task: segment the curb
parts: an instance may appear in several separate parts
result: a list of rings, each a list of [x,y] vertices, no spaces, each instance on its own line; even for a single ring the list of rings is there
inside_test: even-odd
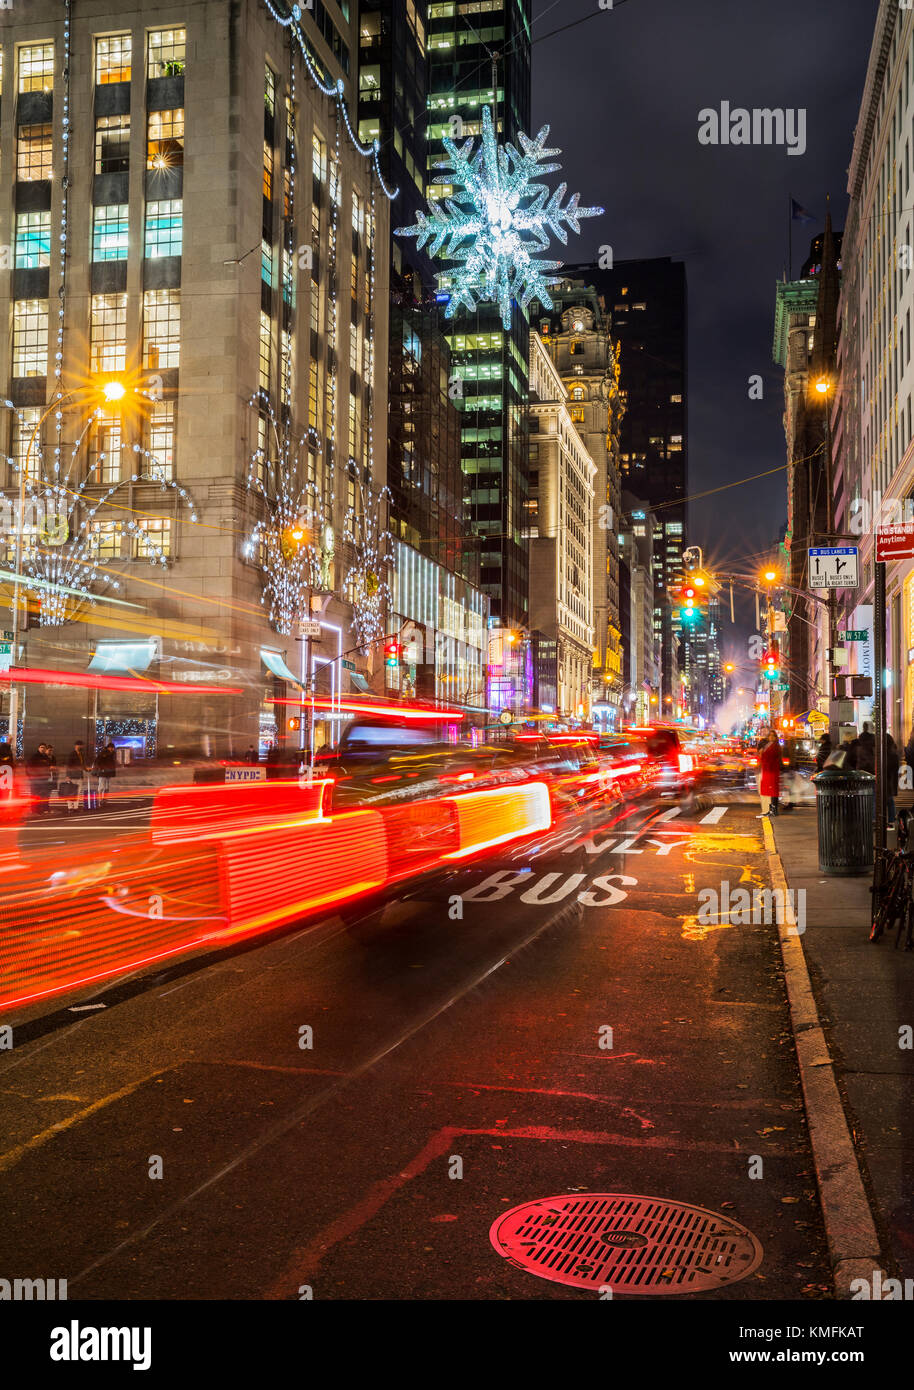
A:
[[[870,1283],[877,1268],[885,1274],[878,1237],[837,1084],[834,1067],[820,1021],[804,953],[788,894],[788,886],[769,820],[763,820],[762,826],[773,887],[784,894],[785,920],[777,924],[804,1103],[837,1299],[851,1299],[851,1281],[863,1277]]]

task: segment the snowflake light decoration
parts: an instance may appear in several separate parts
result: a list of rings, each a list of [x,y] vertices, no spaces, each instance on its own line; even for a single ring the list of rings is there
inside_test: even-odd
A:
[[[343,524],[343,537],[350,543],[352,559],[345,576],[344,586],[353,608],[352,626],[361,651],[365,651],[385,635],[385,613],[394,600],[387,578],[393,567],[393,536],[387,524],[391,492],[386,486],[375,494],[370,472],[358,470],[355,460],[349,459],[348,472],[355,485],[355,504],[346,511]]]
[[[553,307],[547,288],[558,280],[546,272],[560,268],[561,262],[542,258],[539,253],[549,250],[550,234],[567,245],[567,227],[579,234],[579,218],[600,215],[603,207],[579,208],[577,192],[562,206],[568,184],[562,182],[550,197],[548,187],[535,178],[562,168],[557,162],[542,163],[561,152],[544,146],[550,130],[545,125],[533,141],[521,132],[519,139],[522,153],[509,143],[502,147],[497,145],[490,108],[483,108],[481,141],[475,150],[473,136],[459,146],[446,136],[443,142],[448,156],[434,166],[451,172],[436,176],[434,183],[452,185],[456,192],[442,204],[429,200],[430,215],[418,212],[416,226],[397,229],[397,235],[416,235],[419,250],[429,243],[429,254],[459,263],[452,272],[453,288],[444,316],[452,318],[462,303],[471,313],[482,302],[498,303],[504,328],[510,328],[511,302],[515,297],[523,308],[536,297],[549,309]]]

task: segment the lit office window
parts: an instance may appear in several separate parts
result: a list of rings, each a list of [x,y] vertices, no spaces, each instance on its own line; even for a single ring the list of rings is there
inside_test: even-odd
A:
[[[143,321],[143,366],[152,370],[178,367],[180,358],[180,291],[173,289],[150,290],[144,293]]]
[[[128,253],[128,205],[111,205],[93,208],[93,243],[92,258],[93,262],[126,260]]]
[[[40,406],[20,408],[14,416],[11,446],[11,457],[15,467],[14,477],[17,482],[22,469],[27,469],[27,476],[32,479],[38,478],[41,460],[41,450],[40,441],[35,433],[44,410]]]
[[[98,175],[129,172],[130,114],[98,117],[96,123],[95,148],[95,172]]]
[[[13,331],[13,377],[20,378],[47,375],[48,339],[48,300],[17,300],[14,306]]]
[[[170,556],[172,552],[172,519],[151,517],[138,519],[138,530],[136,534],[136,556],[142,558],[157,558],[162,555]]]
[[[128,33],[100,38],[96,41],[96,84],[100,85],[131,81],[131,66],[132,40]]]
[[[149,78],[173,77],[182,75],[185,71],[186,53],[186,32],[184,27],[149,31],[147,43],[147,70]]]
[[[121,481],[122,425],[120,414],[109,411],[97,411],[91,433],[89,454],[90,472],[90,482],[96,485],[108,485]]]
[[[178,199],[148,203],[146,211],[145,248],[145,258],[153,258],[181,256],[182,249],[183,200]]]
[[[90,371],[94,373],[107,373],[123,371],[126,365],[126,322],[127,302],[125,294],[100,294],[92,297],[91,304],[90,337]]]
[[[125,523],[121,521],[92,521],[89,528],[90,546],[95,555],[102,559],[112,560],[123,558],[123,540],[125,533]]]
[[[153,402],[145,427],[144,447],[152,457],[146,461],[146,471],[150,477],[163,480],[171,480],[174,476],[175,424],[175,403],[171,401]]]
[[[147,168],[161,170],[183,166],[185,136],[184,107],[150,112],[147,119]]]
[[[18,214],[16,220],[15,267],[21,269],[33,269],[49,267],[51,242],[50,211],[41,211]]]
[[[19,93],[40,92],[49,92],[53,91],[54,47],[52,43],[22,46],[19,50],[19,80],[18,87]]]
[[[272,147],[268,141],[264,139],[263,146],[263,196],[268,201],[272,201],[274,168],[274,155]]]
[[[272,356],[272,327],[269,315],[261,311],[260,318],[259,357],[259,383],[262,390],[268,393],[270,389]]]
[[[272,116],[275,112],[276,94],[276,75],[268,65],[265,69],[265,108],[268,114]]]
[[[26,182],[48,180],[52,178],[52,126],[48,125],[22,125],[18,126],[17,149],[17,177],[19,181]]]

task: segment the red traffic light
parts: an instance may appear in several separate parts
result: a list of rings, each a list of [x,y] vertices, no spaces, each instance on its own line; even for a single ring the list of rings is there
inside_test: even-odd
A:
[[[402,653],[402,646],[397,640],[388,640],[385,644],[385,657],[387,665],[393,666],[398,664]]]

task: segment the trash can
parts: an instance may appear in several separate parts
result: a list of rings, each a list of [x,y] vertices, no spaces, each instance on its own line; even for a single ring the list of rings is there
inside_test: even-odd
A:
[[[874,860],[873,835],[874,831],[875,777],[869,773],[835,767],[826,767],[812,778],[816,790],[819,873],[829,876],[846,876],[863,875],[872,871]]]

